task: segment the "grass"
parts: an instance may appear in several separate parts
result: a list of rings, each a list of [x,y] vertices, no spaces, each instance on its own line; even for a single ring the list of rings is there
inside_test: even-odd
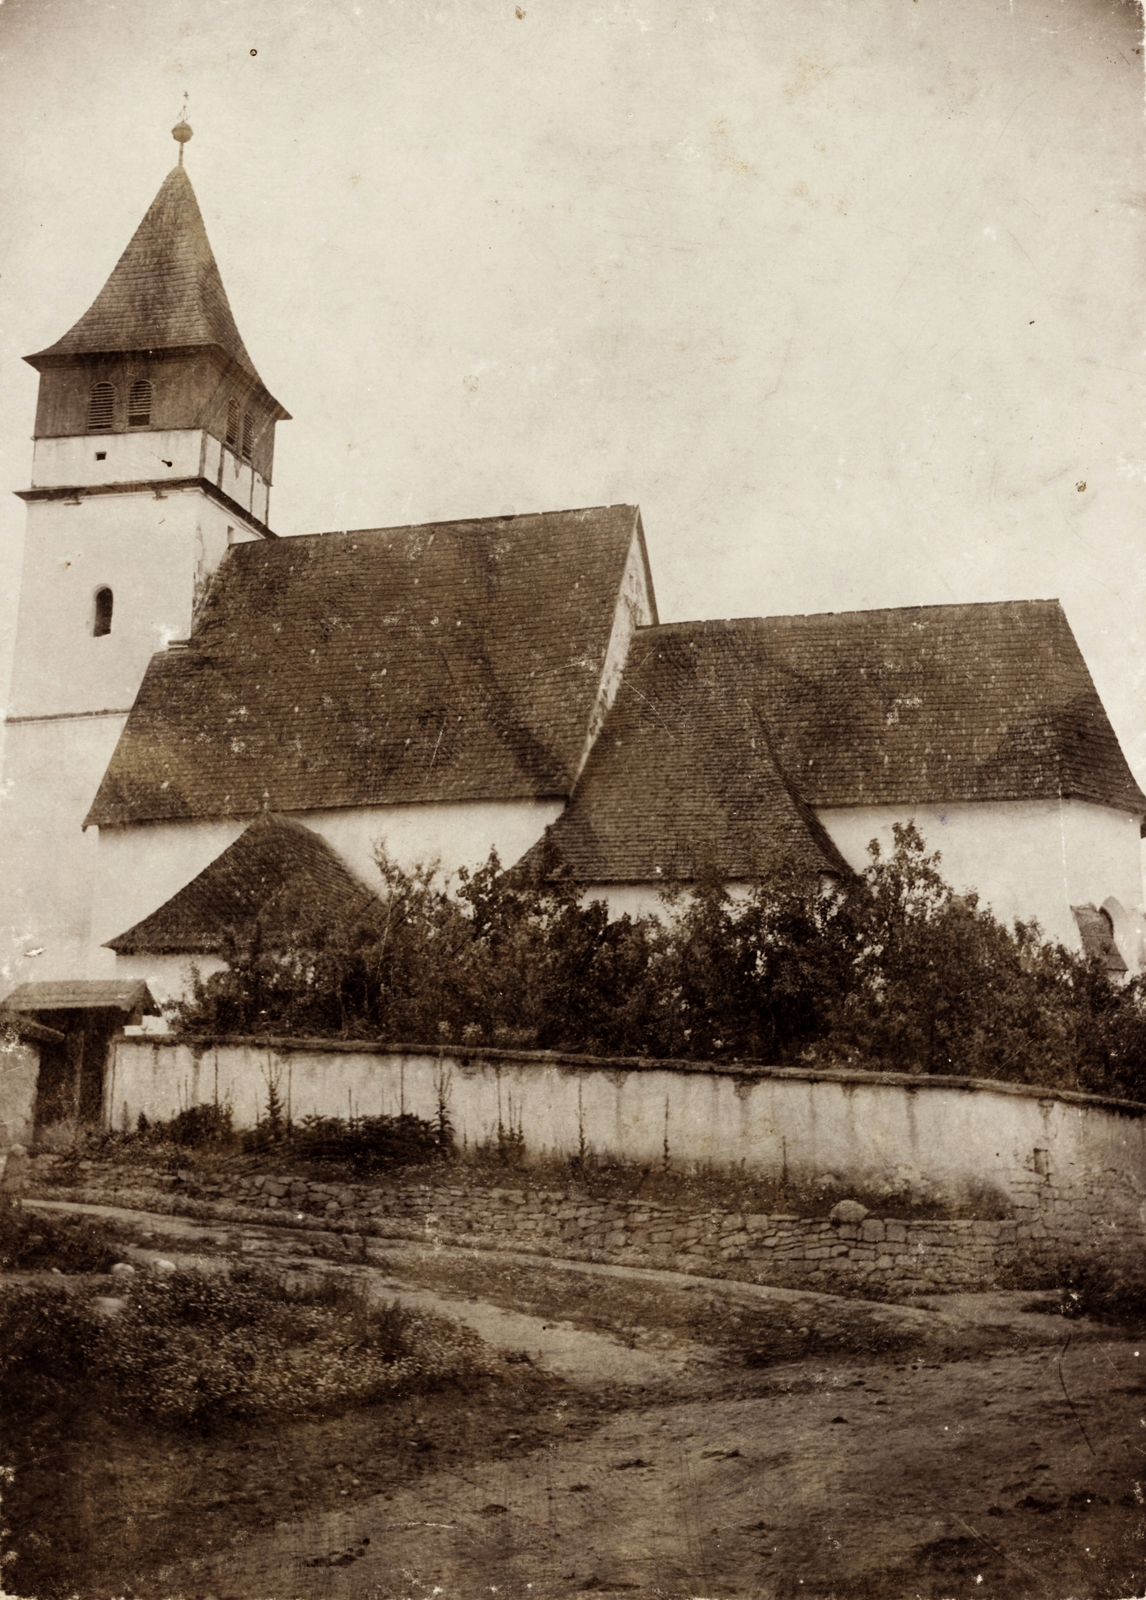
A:
[[[357,1284],[316,1270],[284,1277],[242,1266],[229,1273],[174,1272],[105,1279],[45,1278],[0,1284],[0,1407],[5,1437],[3,1465],[16,1468],[4,1509],[16,1558],[3,1580],[17,1593],[48,1597],[90,1593],[85,1583],[102,1562],[108,1569],[104,1593],[124,1593],[124,1549],[138,1547],[144,1565],[173,1548],[160,1527],[122,1527],[124,1505],[182,1527],[181,1543],[190,1550],[210,1546],[220,1521],[218,1491],[204,1498],[199,1468],[186,1486],[191,1505],[171,1500],[172,1464],[184,1458],[230,1461],[227,1525],[239,1529],[261,1521],[273,1505],[281,1515],[298,1514],[298,1492],[319,1503],[359,1483],[344,1473],[313,1472],[299,1489],[292,1472],[284,1500],[282,1441],[293,1433],[305,1442],[350,1416],[346,1431],[356,1436],[373,1416],[376,1430],[392,1435],[391,1419],[445,1391],[457,1396],[495,1386],[502,1372],[491,1352],[472,1331],[451,1321],[368,1299]],[[262,1452],[253,1490],[242,1473],[250,1449]],[[103,1482],[114,1462],[116,1483]]]
[[[293,1138],[246,1140],[222,1126],[197,1142],[172,1138],[173,1124],[156,1124],[138,1133],[93,1135],[53,1161],[49,1182],[64,1187],[81,1184],[85,1161],[141,1174],[179,1174],[204,1184],[254,1172],[286,1171],[318,1181],[414,1182],[429,1187],[512,1188],[527,1191],[569,1192],[595,1201],[637,1200],[681,1212],[720,1211],[825,1218],[840,1198],[856,1199],[875,1215],[908,1220],[1009,1217],[1014,1213],[1005,1195],[986,1184],[950,1197],[839,1182],[763,1176],[740,1169],[680,1169],[661,1163],[643,1166],[588,1154],[583,1158],[550,1158],[526,1164],[496,1144],[459,1151],[442,1144],[434,1125],[412,1117],[386,1119],[362,1119],[354,1125],[335,1119],[315,1119],[297,1129]]]
[[[145,1419],[174,1427],[213,1428],[235,1419],[372,1402],[402,1389],[419,1390],[483,1369],[483,1347],[474,1334],[452,1323],[411,1313],[396,1305],[371,1305],[353,1285],[331,1286],[317,1273],[314,1286],[285,1295],[279,1278],[245,1267],[229,1275],[180,1272],[115,1282],[116,1294],[77,1293],[43,1284],[12,1287],[0,1299],[0,1411],[11,1417],[29,1417],[64,1393],[81,1393],[107,1414]]]
[[[0,1273],[58,1271],[63,1274],[106,1272],[118,1258],[105,1231],[82,1216],[51,1217],[26,1212],[0,1191]]]
[[[404,1278],[438,1290],[477,1296],[503,1308],[570,1323],[583,1330],[608,1334],[634,1347],[653,1349],[685,1339],[721,1352],[725,1373],[758,1370],[804,1360],[957,1359],[1000,1345],[1022,1347],[1024,1339],[1007,1334],[953,1331],[937,1321],[933,1327],[897,1316],[894,1306],[884,1308],[853,1299],[758,1299],[738,1292],[734,1282],[719,1290],[706,1281],[689,1286],[483,1258],[428,1258],[407,1252],[396,1269]]]
[[[1069,1317],[1085,1315],[1132,1331],[1139,1329],[1146,1331],[1146,1268],[1139,1253],[1128,1251],[1105,1260],[1083,1259],[1067,1262],[1060,1271],[1061,1293],[1060,1311]]]

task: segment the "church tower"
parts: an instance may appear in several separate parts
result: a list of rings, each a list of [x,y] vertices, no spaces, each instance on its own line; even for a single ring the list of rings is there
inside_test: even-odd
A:
[[[152,655],[187,639],[197,603],[230,543],[274,537],[268,525],[275,423],[289,416],[265,388],[239,334],[182,157],[192,130],[182,120],[173,130],[180,156],[93,305],[59,341],[27,359],[40,374],[31,487],[23,491],[27,521],[0,808],[0,897],[11,944],[3,953],[2,992],[21,979],[102,976],[111,954],[90,949],[89,928],[96,834],[82,825]]]

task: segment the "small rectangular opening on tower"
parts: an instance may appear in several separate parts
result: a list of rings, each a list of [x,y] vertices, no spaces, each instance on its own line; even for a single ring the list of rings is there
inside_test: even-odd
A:
[[[107,451],[97,451],[94,458],[98,461],[106,460],[107,456]]]

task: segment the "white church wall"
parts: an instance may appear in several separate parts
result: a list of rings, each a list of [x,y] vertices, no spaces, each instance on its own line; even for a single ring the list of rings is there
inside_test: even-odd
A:
[[[482,865],[495,847],[503,866],[510,866],[540,839],[546,827],[560,815],[563,802],[519,800],[396,805],[380,807],[351,807],[295,814],[298,821],[319,834],[368,887],[379,883],[374,851],[380,842],[394,861],[405,870],[437,861],[451,878],[461,866],[473,869]]]
[[[114,974],[116,978],[139,978],[147,983],[151,993],[161,1008],[190,995],[193,991],[195,973],[205,980],[214,974],[227,969],[227,962],[214,954],[189,955],[190,954],[159,954],[115,955]]]
[[[641,542],[635,527],[627,558],[612,628],[599,683],[597,698],[590,716],[586,739],[577,766],[575,778],[580,776],[619,688],[635,630],[654,621]]]
[[[250,819],[225,818],[94,829],[99,834],[92,914],[92,944],[98,946],[124,932],[156,910],[195,877],[241,835]],[[116,962],[115,972],[123,970]]]
[[[91,969],[90,933],[93,889],[97,862],[96,830],[83,831],[81,825],[127,717],[122,714],[10,723],[6,728],[4,789],[0,809],[0,848],[4,865],[3,892],[5,922],[0,975],[4,992],[23,980],[106,975]]]
[[[1111,895],[1129,909],[1143,905],[1138,819],[1128,813],[1082,801],[1049,799],[1006,802],[955,803],[950,805],[857,807],[819,810],[818,818],[850,866],[860,871],[868,864],[867,845],[875,837],[887,853],[893,848],[893,824],[914,821],[930,850],[939,850],[941,875],[959,892],[975,890],[1002,923],[1037,918],[1046,937],[1076,949],[1080,947],[1079,933],[1070,908],[1077,903],[1099,906]]]
[[[269,519],[269,486],[252,465],[244,460],[212,435],[206,434],[204,443],[202,475],[265,524]]]
[[[450,877],[462,866],[473,869],[483,864],[493,847],[506,867],[521,858],[560,812],[560,802],[516,801],[345,808],[291,814],[299,822],[323,838],[368,888],[380,885],[374,852],[381,841],[393,860],[407,870],[437,861]],[[223,818],[102,828],[99,837],[91,928],[91,944],[97,948],[154,912],[229,847],[249,825],[250,818]],[[184,958],[114,957],[114,973],[154,978],[167,998],[187,991],[187,963]]]

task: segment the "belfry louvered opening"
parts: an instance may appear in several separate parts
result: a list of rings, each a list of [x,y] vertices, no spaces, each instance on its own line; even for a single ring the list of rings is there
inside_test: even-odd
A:
[[[229,448],[234,449],[238,447],[240,425],[240,408],[237,401],[229,400],[227,407],[226,443]]]
[[[148,426],[151,420],[152,398],[152,383],[146,380],[137,380],[131,386],[129,393],[128,426]]]
[[[242,456],[247,460],[251,459],[253,449],[254,427],[254,421],[251,412],[245,412],[243,419]]]
[[[115,390],[112,384],[105,382],[99,382],[93,385],[90,392],[88,422],[89,431],[101,431],[110,429],[113,425],[115,404]]]

